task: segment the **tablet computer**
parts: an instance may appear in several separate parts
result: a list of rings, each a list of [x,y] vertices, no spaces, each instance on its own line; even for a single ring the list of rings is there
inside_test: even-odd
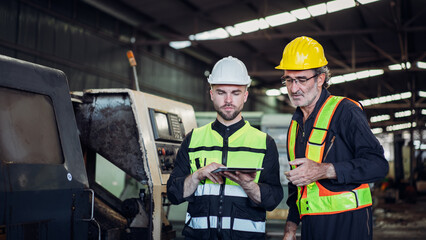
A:
[[[264,169],[262,168],[246,168],[230,167],[221,167],[214,170],[210,173],[214,173],[226,171],[237,171],[249,173],[250,172],[262,171]]]

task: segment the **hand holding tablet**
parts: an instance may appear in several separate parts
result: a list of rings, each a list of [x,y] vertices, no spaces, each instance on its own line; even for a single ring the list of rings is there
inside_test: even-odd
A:
[[[247,168],[229,167],[220,167],[210,172],[212,173],[225,172],[227,171],[232,172],[239,171],[245,173],[249,173],[258,171],[262,171],[264,169],[262,168]]]

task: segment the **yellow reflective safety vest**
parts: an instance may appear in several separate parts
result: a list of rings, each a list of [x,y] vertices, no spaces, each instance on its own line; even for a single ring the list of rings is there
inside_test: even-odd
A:
[[[212,123],[208,124],[193,131],[189,147],[189,154],[191,169],[191,173],[195,172],[196,170],[214,162],[223,164],[229,167],[243,167],[258,168],[262,167],[264,156],[266,152],[266,134],[254,128],[246,121],[244,126],[234,133],[225,142],[220,134],[212,129]],[[227,179],[225,184],[232,185],[239,185],[229,179]],[[257,183],[260,175],[259,171],[254,181]],[[206,182],[201,184],[214,184],[207,178]]]
[[[214,183],[207,178],[199,183],[193,196],[199,199],[189,203],[188,209],[185,222],[186,226],[183,232],[188,231],[187,227],[201,235],[210,235],[205,231],[212,229],[223,232],[224,236],[231,236],[231,231],[236,231],[243,234],[244,237],[250,239],[265,233],[265,229],[266,211],[259,208],[252,207],[249,202],[248,196],[240,185],[227,178],[224,184],[220,184]],[[245,125],[228,137],[223,137],[217,132],[212,129],[212,123],[193,130],[188,150],[190,160],[191,174],[201,168],[214,162],[222,164],[229,167],[243,167],[258,168],[262,167],[265,154],[266,154],[266,144],[267,134],[253,128],[246,120]],[[258,172],[254,181],[259,182],[260,172]]]
[[[358,187],[350,191],[334,192],[327,189],[317,181],[306,186],[298,187],[298,196],[297,205],[301,219],[305,215],[323,215],[332,214],[359,209],[372,205],[372,201],[370,189],[368,184],[362,184]],[[339,104],[346,97],[333,96],[329,96],[320,109],[317,115],[306,146],[305,157],[319,163],[323,162],[326,136],[333,116]],[[295,160],[295,146],[298,127],[298,123],[293,120],[289,128],[287,144],[290,161]],[[350,100],[362,108],[360,104],[350,99],[346,98]]]

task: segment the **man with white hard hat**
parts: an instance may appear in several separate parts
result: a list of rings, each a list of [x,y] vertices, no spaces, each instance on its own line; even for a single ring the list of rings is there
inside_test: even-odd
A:
[[[283,196],[282,188],[280,184],[278,154],[276,144],[270,136],[250,126],[249,122],[243,120],[241,113],[248,96],[248,91],[251,81],[244,64],[236,58],[230,56],[222,59],[216,63],[208,80],[211,87],[210,96],[217,114],[217,120],[204,126],[195,129],[187,135],[180,148],[175,163],[175,167],[167,183],[167,194],[170,201],[174,204],[179,204],[185,201],[189,202],[185,224],[182,234],[188,239],[265,239],[265,232],[266,210],[271,211],[279,204]],[[246,172],[241,168],[251,170]],[[218,168],[229,167],[226,169]]]

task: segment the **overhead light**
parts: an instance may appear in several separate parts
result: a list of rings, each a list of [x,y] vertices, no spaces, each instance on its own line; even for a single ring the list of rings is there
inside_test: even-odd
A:
[[[395,112],[394,116],[397,118],[400,118],[410,116],[414,114],[415,112],[415,110],[407,110],[405,111]]]
[[[335,1],[331,1],[327,2],[327,12],[330,13],[340,11],[348,8],[355,7],[356,5],[354,0],[333,0]]]
[[[298,19],[301,20],[306,19],[311,17],[311,15],[307,9],[305,8],[301,8],[299,9],[294,10],[289,12]]]
[[[288,94],[288,90],[287,87],[281,87],[280,90],[282,94]]]
[[[370,70],[366,70],[364,71],[360,71],[355,73],[357,78],[357,79],[361,79],[370,77]]]
[[[345,78],[342,76],[335,76],[330,78],[330,82],[331,84],[335,84],[344,83],[345,82]]]
[[[384,74],[384,70],[380,69],[373,69],[369,70],[366,70],[353,73],[351,73],[343,75],[334,76],[330,78],[330,83],[333,84],[338,84],[342,83],[356,80],[380,75]]]
[[[416,63],[418,68],[422,69],[426,69],[426,62],[419,61]]]
[[[395,131],[404,129],[408,129],[412,127],[416,127],[416,122],[411,122],[413,123],[408,122],[408,123],[399,124],[388,126],[386,127],[386,131]]]
[[[381,128],[374,128],[370,130],[374,133],[372,134],[379,134],[383,132],[383,129]]]
[[[227,26],[226,28],[225,26],[225,30],[232,36],[237,36],[242,34],[243,33],[234,27],[232,26]]]
[[[381,0],[357,0],[357,2],[359,2],[361,4],[366,4],[379,1]]]
[[[259,19],[255,19],[253,20],[252,20],[236,24],[234,26],[236,29],[244,33],[250,33],[256,31],[257,31],[260,29],[264,29],[269,27],[269,25],[262,19],[264,21],[259,21]]]
[[[323,15],[327,13],[327,10],[330,13],[357,6],[354,0],[335,0],[324,3],[313,5],[306,8],[295,9],[289,12],[284,12],[262,18],[250,20],[245,22],[235,24],[234,26],[228,26],[195,34],[189,36],[189,40],[193,41],[196,40],[202,41],[203,40],[211,40],[227,38],[233,36],[241,35],[243,33],[249,33],[269,28],[294,22],[298,20],[303,20],[308,18]],[[358,0],[357,3],[366,4],[377,1],[379,0]],[[175,46],[177,44],[168,44],[171,46]]]
[[[259,20],[258,18],[259,28],[262,29],[266,29],[270,27],[269,25],[264,18],[260,18]]]
[[[185,48],[191,46],[191,42],[189,41],[174,41],[169,43],[169,46],[175,49],[180,49]]]
[[[212,30],[199,33],[198,33],[194,35],[190,35],[189,38],[191,40],[200,40],[219,39],[229,38],[229,33],[224,29],[223,28],[219,28]]]
[[[420,97],[426,97],[426,91],[419,91],[418,94]]]
[[[374,69],[372,70],[368,70],[370,75],[370,77],[381,75],[385,74],[384,73],[384,70],[382,69]]]
[[[411,63],[409,62],[405,62],[407,63],[396,64],[390,65],[388,66],[389,70],[395,70],[410,69],[411,67]]]
[[[311,15],[315,17],[316,16],[318,16],[323,15],[327,13],[327,5],[325,3],[321,3],[321,4],[314,5],[307,8]]]
[[[401,99],[406,99],[411,97],[412,95],[412,93],[410,92],[403,92],[405,93],[401,93]]]
[[[276,89],[270,89],[266,91],[266,95],[269,96],[277,96],[281,95],[281,94],[280,90]]]
[[[367,106],[371,105],[380,104],[388,102],[397,101],[397,100],[406,99],[412,97],[411,92],[405,92],[403,93],[390,95],[373,98],[360,101],[363,106]]]
[[[343,77],[346,82],[356,80],[357,78],[357,77],[356,73],[351,73],[343,75]]]
[[[371,117],[370,120],[371,123],[385,121],[390,119],[390,115],[386,114],[384,115],[380,115]]]
[[[283,12],[278,14],[265,17],[266,23],[267,21],[269,25],[273,27],[289,23],[297,21],[297,18],[291,14],[287,12]]]
[[[426,115],[426,109],[422,109],[421,112],[422,115]]]

